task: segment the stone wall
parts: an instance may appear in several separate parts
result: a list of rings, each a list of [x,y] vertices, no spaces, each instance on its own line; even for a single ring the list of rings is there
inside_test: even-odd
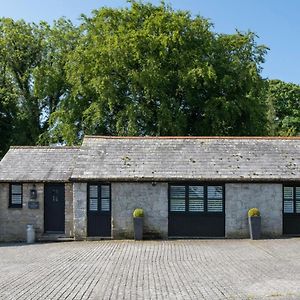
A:
[[[73,186],[73,205],[74,227],[74,236],[76,240],[81,240],[86,238],[87,236],[87,183],[74,183]]]
[[[144,227],[145,235],[150,237],[165,238],[168,236],[168,183],[157,183],[155,186],[150,183],[111,183],[112,196],[112,234],[113,238],[133,238],[133,222],[132,213],[135,208],[143,208],[145,213],[144,222]]]
[[[30,191],[33,187],[33,184],[23,184],[23,208],[8,208],[9,200],[9,184],[5,183],[0,183],[0,241],[22,241],[26,240],[26,228],[28,224],[33,224],[36,232],[37,237],[41,236],[44,230],[44,188],[43,184],[34,184],[37,191],[37,199],[36,199],[39,203],[39,209],[28,209],[28,203],[30,199]]]
[[[256,207],[261,211],[262,235],[271,237],[282,235],[282,184],[269,184],[237,183],[235,184],[226,184],[225,187],[225,227],[226,237],[249,237],[249,233],[247,213],[250,208]]]
[[[66,183],[65,186],[65,233],[66,237],[73,237],[74,235],[74,230],[73,217],[73,184],[71,183]]]

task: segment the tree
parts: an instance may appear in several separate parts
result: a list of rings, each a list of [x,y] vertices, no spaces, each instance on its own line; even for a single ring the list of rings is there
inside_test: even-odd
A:
[[[300,134],[300,109],[299,111],[300,103],[300,86],[296,84],[290,83],[286,83],[282,81],[278,80],[270,80],[268,83],[267,95],[267,99],[269,106],[269,112],[268,110],[270,125],[270,135],[292,136]]]
[[[70,95],[71,89],[70,85],[67,81],[65,67],[69,55],[75,48],[79,39],[80,32],[78,28],[73,25],[70,21],[62,18],[57,21],[54,21],[54,25],[52,27],[48,24],[44,22],[40,24],[41,32],[43,36],[43,41],[42,58],[40,63],[33,73],[35,85],[34,88],[34,93],[40,100],[40,117],[41,133],[38,142],[41,144],[47,144],[53,142],[58,142],[61,140],[57,139],[53,140],[51,132],[55,126],[51,126],[50,121],[51,116]]]
[[[0,158],[5,154],[13,140],[14,130],[14,126],[17,113],[16,99],[16,95],[12,85],[9,78],[6,77],[5,66],[5,62],[0,61],[0,135],[1,139],[0,148]]]
[[[18,110],[18,118],[15,122],[15,127],[19,126],[19,130],[15,130],[15,139],[20,144],[35,144],[36,141],[39,134],[39,105],[38,100],[33,94],[33,80],[32,71],[37,66],[40,61],[41,55],[41,39],[36,26],[28,24],[23,21],[19,21],[15,22],[11,19],[3,18],[0,21],[0,60],[5,62],[4,75],[13,87],[16,94],[16,98]]]
[[[158,6],[132,1],[129,9],[115,9],[105,8],[95,11],[91,18],[84,17],[81,27],[82,36],[75,51],[69,54],[66,67],[68,81],[73,89],[71,95],[50,118],[55,128],[52,134],[70,144],[80,141],[83,134],[139,135],[253,135],[265,133],[266,107],[261,95],[264,88],[264,82],[260,75],[260,66],[264,61],[266,47],[257,45],[255,35],[250,32],[243,34],[239,32],[232,35],[220,35],[213,32],[208,21],[198,16],[193,19],[187,11],[175,11],[170,7],[162,4]]]
[[[67,98],[69,93],[69,85],[66,81],[64,66],[67,58],[67,54],[75,48],[74,44],[77,42],[78,33],[78,29],[73,26],[71,22],[64,19],[57,20],[51,28],[45,21],[38,25],[27,23],[22,20],[18,21],[14,21],[8,18],[2,18],[0,21],[0,59],[2,63],[2,74],[6,81],[6,85],[2,85],[1,93],[6,104],[7,102],[12,89],[14,93],[14,106],[17,110],[12,122],[14,130],[11,134],[10,143],[22,145],[34,145],[38,142],[45,144],[50,143],[49,132],[49,120],[51,113],[55,111],[58,107],[60,102]]]

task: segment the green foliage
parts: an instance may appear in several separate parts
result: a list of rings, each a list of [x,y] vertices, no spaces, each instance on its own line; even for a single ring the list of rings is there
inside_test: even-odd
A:
[[[91,18],[84,17],[82,27],[82,38],[75,51],[70,54],[66,68],[68,80],[72,87],[72,96],[63,103],[60,109],[61,113],[55,115],[53,119],[67,143],[77,142],[83,134],[134,135],[257,135],[265,133],[266,107],[261,95],[264,83],[260,76],[260,65],[264,60],[266,47],[256,45],[254,33],[238,33],[231,35],[217,35],[211,29],[211,24],[200,16],[193,18],[186,11],[175,11],[170,7],[163,4],[158,6],[132,1],[129,9],[115,9],[105,8],[95,11]]]
[[[299,111],[300,103],[300,86],[296,84],[290,83],[286,83],[282,81],[278,80],[270,80],[268,84],[267,97],[269,108],[268,114],[269,114],[270,129],[270,133],[273,135],[289,136],[300,135],[300,109]]]
[[[6,134],[10,136],[9,140],[4,141],[6,149],[9,144],[29,145],[33,145],[40,141],[44,141],[41,143],[49,144],[50,131],[54,129],[49,127],[49,119],[51,114],[55,112],[61,102],[68,97],[70,88],[66,81],[66,77],[64,69],[68,53],[74,49],[74,44],[77,40],[79,30],[72,25],[70,21],[60,19],[51,27],[46,23],[43,22],[39,25],[27,23],[22,20],[18,21],[14,21],[8,18],[0,18],[0,71],[1,83],[0,98],[1,102],[0,107],[0,115],[9,102],[14,112],[12,120],[13,124],[9,127],[10,121],[7,123]]]
[[[258,217],[260,216],[260,212],[258,208],[253,208],[249,209],[248,213],[248,217]]]
[[[139,208],[136,208],[133,213],[133,217],[135,218],[144,217],[144,213],[143,209]]]

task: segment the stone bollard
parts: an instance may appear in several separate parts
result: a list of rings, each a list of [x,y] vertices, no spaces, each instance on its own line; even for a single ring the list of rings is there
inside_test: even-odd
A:
[[[35,241],[35,233],[34,226],[32,225],[27,225],[27,230],[26,228],[27,234],[27,243],[30,244],[34,243]]]

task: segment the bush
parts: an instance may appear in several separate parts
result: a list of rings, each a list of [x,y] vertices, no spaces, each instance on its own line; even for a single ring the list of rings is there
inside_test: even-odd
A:
[[[258,208],[253,208],[249,209],[248,213],[248,217],[258,217],[260,216],[260,212]]]
[[[139,217],[143,217],[144,216],[144,212],[143,209],[139,208],[136,208],[133,213],[133,216],[134,218]]]

